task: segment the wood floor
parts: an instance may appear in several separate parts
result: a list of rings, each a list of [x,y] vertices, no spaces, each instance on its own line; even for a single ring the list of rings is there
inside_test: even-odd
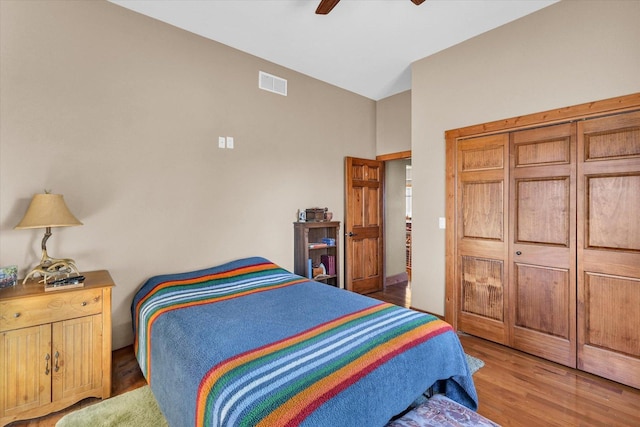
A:
[[[528,355],[478,338],[461,334],[460,338],[466,353],[484,360],[485,365],[473,376],[480,402],[479,413],[503,426],[592,426],[623,427],[640,426],[640,390],[635,389]],[[118,395],[146,384],[135,359],[132,347],[128,346],[113,352],[113,395]],[[397,284],[369,296],[399,305],[410,306],[410,287],[405,284]],[[95,403],[99,399],[87,399],[63,411],[34,420],[13,423],[9,426],[53,426],[62,416],[79,408]]]

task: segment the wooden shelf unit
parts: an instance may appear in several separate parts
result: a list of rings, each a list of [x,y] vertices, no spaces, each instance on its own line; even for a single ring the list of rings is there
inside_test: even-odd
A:
[[[314,278],[314,280],[328,284],[336,287],[340,287],[340,282],[339,278],[340,270],[339,266],[340,222],[336,221],[329,221],[325,222],[294,222],[294,273],[308,278],[308,260],[312,259],[312,265],[316,266],[320,264],[323,255],[333,256],[335,261],[335,273],[323,278]],[[325,247],[309,247],[315,243],[322,243],[322,238],[330,238],[335,240],[335,245],[329,245]]]

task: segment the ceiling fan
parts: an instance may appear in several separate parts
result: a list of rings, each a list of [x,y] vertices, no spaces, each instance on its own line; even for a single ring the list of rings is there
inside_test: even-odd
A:
[[[319,5],[317,8],[315,13],[325,15],[329,13],[337,4],[340,0],[321,0]],[[414,4],[418,5],[422,4],[425,0],[411,0]]]

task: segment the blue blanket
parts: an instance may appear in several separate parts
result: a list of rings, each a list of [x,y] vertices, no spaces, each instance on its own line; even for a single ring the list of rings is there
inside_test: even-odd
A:
[[[170,426],[384,426],[391,417],[401,413],[429,387],[474,410],[477,406],[477,396],[459,340],[450,326],[437,318],[322,284],[295,275],[262,258],[248,258],[200,271],[152,277],[135,295],[132,305],[136,354],[141,368]]]

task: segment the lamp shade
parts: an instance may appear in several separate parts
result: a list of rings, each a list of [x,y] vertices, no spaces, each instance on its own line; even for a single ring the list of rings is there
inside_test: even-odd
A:
[[[69,210],[61,194],[35,194],[24,216],[15,229],[43,228],[50,227],[61,227],[83,225]]]

